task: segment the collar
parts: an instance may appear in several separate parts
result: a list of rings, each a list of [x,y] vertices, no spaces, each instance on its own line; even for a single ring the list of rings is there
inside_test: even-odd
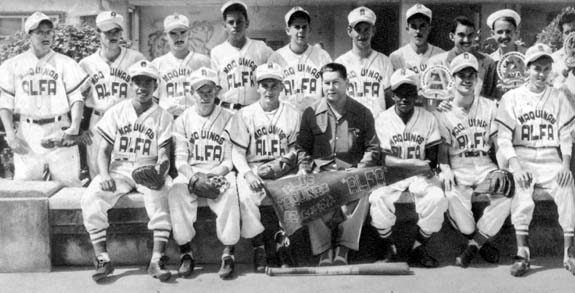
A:
[[[346,103],[344,109],[346,110],[342,115],[342,116],[349,112],[352,113],[357,114],[361,114],[360,108],[359,108],[354,100],[348,96],[346,96]],[[324,97],[319,101],[315,111],[316,116],[327,112],[330,108],[327,102],[327,99]]]

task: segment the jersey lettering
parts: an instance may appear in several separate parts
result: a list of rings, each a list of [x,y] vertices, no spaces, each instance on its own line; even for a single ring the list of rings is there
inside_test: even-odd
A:
[[[100,84],[96,84],[94,87],[97,94],[97,96],[98,100],[102,100],[110,96],[118,97],[119,98],[123,99],[127,97],[128,87],[127,83],[123,83],[113,82],[111,84],[111,89],[109,89],[107,84],[104,83]]]
[[[186,96],[191,95],[191,89],[190,91],[191,86],[189,82],[186,81],[182,83],[178,82],[168,82],[166,85],[166,89],[167,97],[175,97]]]
[[[38,96],[57,95],[56,90],[57,86],[56,84],[56,80],[48,80],[44,79],[36,80],[22,80],[22,88],[27,95],[32,96]]]

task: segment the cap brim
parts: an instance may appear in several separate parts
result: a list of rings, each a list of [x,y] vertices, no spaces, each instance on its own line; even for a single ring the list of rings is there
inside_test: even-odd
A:
[[[110,31],[117,28],[123,29],[123,28],[120,24],[112,22],[108,22],[110,23],[104,23],[96,26],[103,32],[105,32]]]
[[[553,56],[551,54],[544,52],[538,52],[534,54],[527,57],[526,55],[525,63],[527,64],[536,60],[544,56],[549,56],[547,57],[551,58],[552,62],[554,62]]]
[[[53,26],[54,26],[54,22],[48,17],[44,17],[42,18],[37,20],[35,24],[27,29],[27,33],[29,33],[33,30],[37,29],[41,22],[46,21],[50,22],[52,25]]]
[[[283,77],[279,76],[275,74],[265,74],[257,77],[257,82],[259,82],[266,79],[272,79],[280,81],[280,82],[283,81]]]
[[[463,69],[470,68],[474,69],[477,73],[478,70],[479,69],[473,66],[468,64],[461,64],[451,69],[452,75],[453,75],[463,70]]]
[[[413,80],[408,78],[403,78],[405,79],[402,79],[395,84],[391,86],[391,90],[394,91],[402,85],[406,84],[411,85],[417,87],[417,85]]]
[[[214,86],[217,86],[217,82],[213,79],[204,78],[194,81],[191,85],[191,87],[195,90],[196,90],[207,84],[211,82],[212,84],[213,82]]]
[[[190,29],[189,26],[188,26],[181,24],[177,24],[179,25],[174,25],[169,27],[165,29],[166,32],[170,32],[176,29],[183,29],[188,30]]]
[[[406,19],[408,21],[412,18],[419,15],[426,18],[431,22],[432,19],[431,16],[428,15],[424,13],[420,12],[417,12],[407,16]]]
[[[156,80],[159,78],[154,74],[149,72],[138,72],[140,73],[133,74],[131,77],[132,81],[135,77],[140,76],[144,76],[149,77]]]
[[[362,22],[365,22],[370,24],[371,25],[375,25],[375,23],[369,19],[367,18],[362,18],[357,20],[356,20],[350,23],[349,26],[353,28],[354,27],[358,24]]]

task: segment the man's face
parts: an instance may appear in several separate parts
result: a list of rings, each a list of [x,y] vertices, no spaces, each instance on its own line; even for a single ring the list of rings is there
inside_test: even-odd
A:
[[[244,15],[244,14],[238,11],[233,11],[226,13],[226,17],[224,23],[224,27],[228,35],[228,38],[238,40],[242,40],[245,36],[246,30],[249,26],[249,22]]]
[[[177,28],[168,32],[168,42],[171,50],[179,51],[186,50],[189,48],[188,39],[189,34],[189,30],[187,29],[181,28]]]
[[[114,49],[119,47],[119,43],[121,38],[122,30],[121,28],[114,28],[114,29],[104,32],[100,31],[99,35],[100,37],[101,43],[104,48]]]
[[[365,22],[361,22],[357,24],[352,28],[348,27],[348,34],[351,38],[353,43],[357,48],[362,49],[371,48],[371,41],[375,33],[373,26],[369,23]]]
[[[467,52],[471,52],[472,48],[473,42],[476,36],[476,32],[473,27],[460,24],[458,24],[456,28],[455,33],[450,33],[450,38],[454,43],[457,52],[460,53]]]
[[[196,105],[204,110],[208,110],[210,114],[214,106],[215,99],[218,92],[218,88],[215,83],[209,82],[201,86],[200,88],[196,89],[194,94]]]
[[[412,17],[409,21],[406,29],[412,41],[416,46],[420,46],[426,44],[430,33],[431,27],[427,19],[423,17]]]
[[[308,36],[310,31],[310,27],[308,22],[306,18],[301,17],[297,17],[292,20],[290,26],[286,30],[287,35],[289,36],[291,41],[296,43],[298,45],[302,46],[308,43]]]
[[[546,86],[548,77],[552,69],[552,59],[548,58],[542,57],[530,63],[528,69],[529,83],[534,86],[538,88],[542,88]]]
[[[329,102],[337,102],[342,99],[346,97],[347,93],[347,80],[342,77],[339,72],[335,71],[327,71],[323,73],[323,79],[322,84],[323,92]]]
[[[258,92],[260,96],[260,101],[263,105],[267,105],[272,106],[272,108],[279,106],[279,97],[283,89],[283,84],[280,80],[269,78],[268,79],[264,79],[258,82]]]
[[[495,39],[500,47],[505,48],[513,45],[516,39],[517,33],[516,27],[512,23],[507,21],[503,19],[499,19],[494,22],[493,28],[491,32],[492,37]]]
[[[461,70],[454,74],[454,89],[460,93],[460,94],[465,95],[474,94],[475,86],[477,82],[477,73],[472,67],[468,67],[462,70]]]
[[[570,22],[572,23],[566,23],[562,25],[563,35],[563,40],[567,39],[567,38],[571,33],[575,32],[575,22]]]
[[[144,104],[152,101],[154,91],[157,87],[157,83],[156,79],[143,75],[133,76],[131,84],[134,90],[135,94],[135,98],[139,103]]]
[[[50,23],[42,22],[37,28],[30,32],[31,40],[31,45],[35,48],[41,50],[47,50],[51,48],[54,38],[54,34],[53,25]]]
[[[417,87],[413,85],[403,84],[393,91],[393,99],[396,108],[396,112],[400,114],[407,114],[412,112],[414,108],[415,104],[415,100],[417,99]]]

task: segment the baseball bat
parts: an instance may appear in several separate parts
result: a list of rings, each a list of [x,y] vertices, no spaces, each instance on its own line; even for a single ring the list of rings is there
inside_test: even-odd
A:
[[[296,275],[406,275],[411,274],[409,266],[405,263],[400,262],[398,263],[382,263],[357,264],[353,265],[334,266],[316,267],[303,267],[281,268],[276,268],[266,267],[266,274],[269,276]]]

